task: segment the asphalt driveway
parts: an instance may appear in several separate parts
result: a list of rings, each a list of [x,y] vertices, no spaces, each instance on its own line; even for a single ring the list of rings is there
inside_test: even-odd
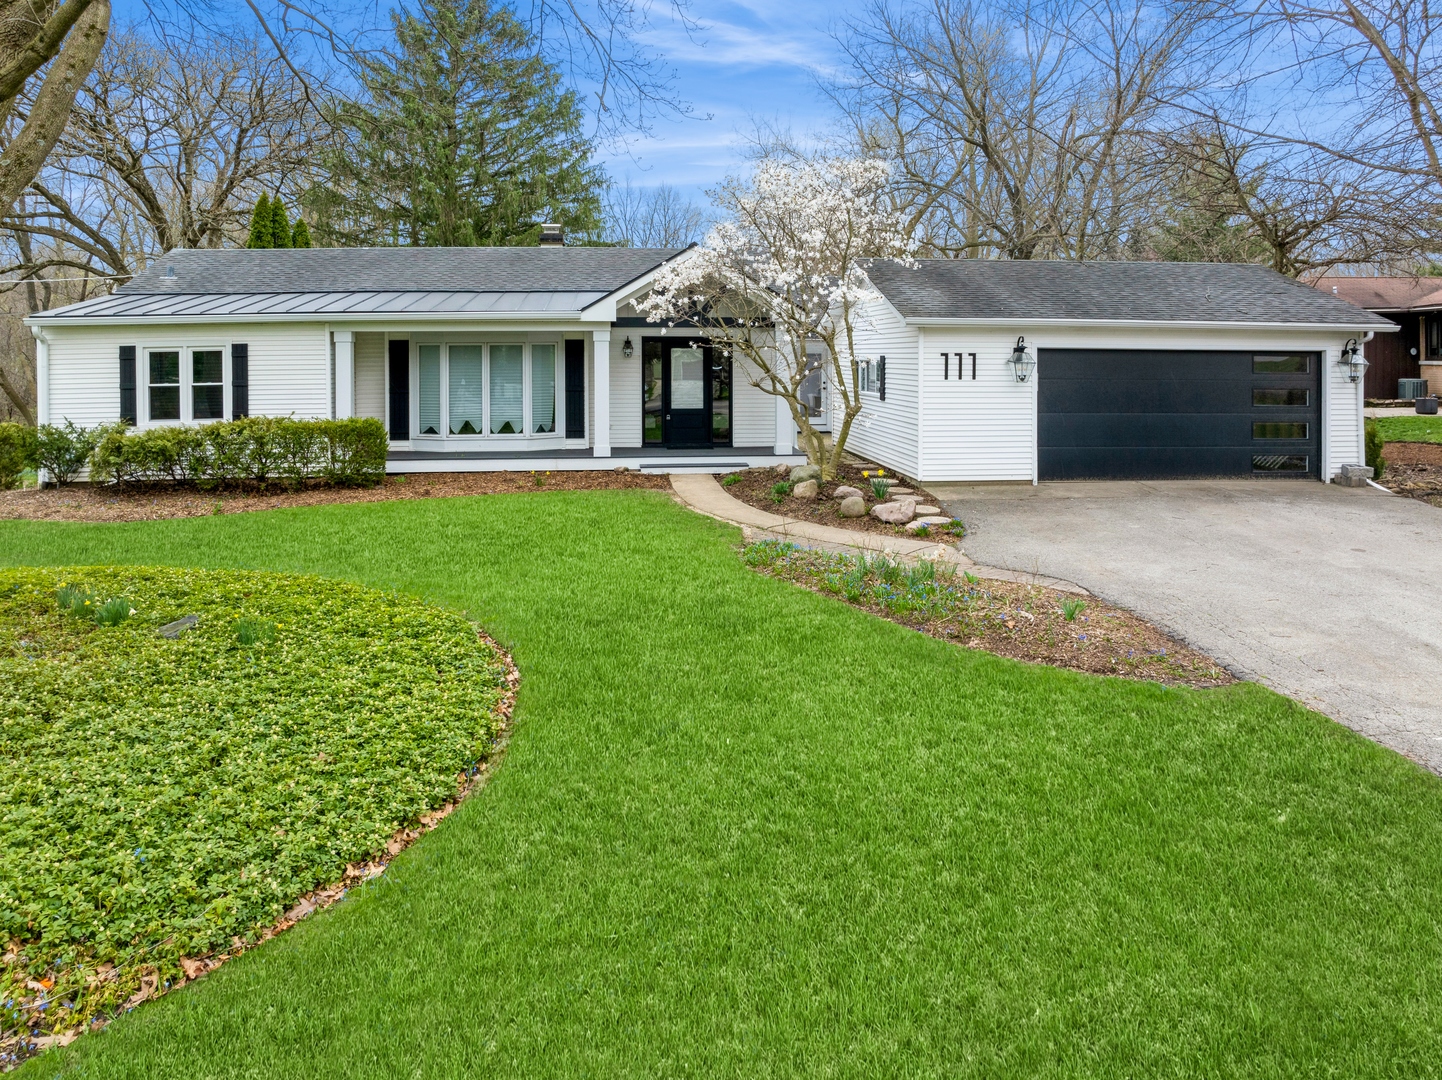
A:
[[[1187,481],[1177,482],[1058,483],[1018,486],[927,485],[949,511],[967,522],[966,553],[980,563],[1071,580],[1109,601],[1134,610],[1243,675],[1295,698],[1442,773],[1442,570],[1442,509],[1370,489],[1350,489],[1304,481]]]

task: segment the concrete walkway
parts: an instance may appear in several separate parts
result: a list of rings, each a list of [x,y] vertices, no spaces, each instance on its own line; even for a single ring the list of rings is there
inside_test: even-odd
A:
[[[947,510],[967,523],[967,552],[994,565],[1068,578],[1155,623],[1241,674],[1288,695],[1442,773],[1442,601],[1436,592],[1442,575],[1442,509],[1371,488],[1351,489],[1309,481],[1237,481],[1070,483],[1010,486],[927,485]]]
[[[678,501],[695,511],[741,527],[747,540],[777,539],[792,542],[804,547],[848,553],[882,553],[905,559],[931,558],[949,561],[979,577],[1026,582],[1078,593],[1086,592],[1071,582],[976,564],[957,547],[926,540],[864,532],[794,519],[756,508],[733,497],[709,473],[673,474],[671,483]]]

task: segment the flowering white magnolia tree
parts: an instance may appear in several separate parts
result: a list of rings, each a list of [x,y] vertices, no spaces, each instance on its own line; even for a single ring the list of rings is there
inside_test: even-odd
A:
[[[762,161],[749,182],[731,178],[710,195],[725,216],[692,255],[663,267],[641,309],[652,321],[695,326],[711,345],[741,360],[748,380],[764,392],[784,399],[798,428],[801,447],[827,480],[835,476],[852,424],[863,408],[858,385],[861,364],[870,358],[856,354],[856,332],[864,327],[869,307],[879,296],[860,263],[869,257],[909,260],[914,246],[888,196],[889,164],[874,159],[825,158],[800,162]],[[800,392],[808,373],[807,341],[819,341],[826,347],[833,427],[831,444],[814,427]]]

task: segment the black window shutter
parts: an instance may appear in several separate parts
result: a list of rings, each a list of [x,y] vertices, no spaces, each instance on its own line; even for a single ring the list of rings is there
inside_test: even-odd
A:
[[[232,363],[232,420],[249,416],[248,344],[231,345]]]
[[[585,375],[584,368],[585,342],[581,339],[566,339],[565,344],[565,360],[566,438],[576,439],[585,438]]]
[[[119,347],[120,420],[132,425],[138,424],[136,353],[136,346],[124,345]]]
[[[388,341],[389,397],[389,437],[396,441],[409,440],[409,397],[410,343],[408,339]]]
[[[878,368],[878,389],[879,399],[883,401],[886,399],[886,357],[883,355],[879,357]]]

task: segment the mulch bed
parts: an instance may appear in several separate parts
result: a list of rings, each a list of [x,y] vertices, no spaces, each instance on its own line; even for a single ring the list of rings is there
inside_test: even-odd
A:
[[[100,522],[168,519],[329,504],[546,491],[670,489],[669,476],[628,471],[558,471],[547,473],[505,472],[422,473],[391,476],[374,488],[338,488],[315,485],[292,491],[224,490],[209,492],[177,487],[130,491],[79,484],[66,487],[0,492],[0,519]]]
[[[887,524],[871,516],[869,510],[879,502],[874,498],[867,473],[876,477],[879,466],[854,462],[841,465],[838,478],[821,484],[819,497],[813,501],[775,492],[776,485],[787,483],[787,475],[772,468],[761,468],[738,471],[721,477],[724,489],[735,498],[754,507],[797,520],[890,536],[915,536],[902,526]],[[840,501],[834,497],[835,488],[846,485],[860,489],[867,504],[868,515],[857,518],[844,518],[839,513]],[[901,485],[913,491],[918,504],[940,506],[934,498],[915,485],[902,481]],[[925,538],[961,537],[960,525],[953,531],[944,526],[931,529]]]
[[[887,568],[888,559],[869,563],[880,571],[862,572],[858,559],[771,542],[749,546],[744,560],[758,571],[846,601],[882,617],[958,645],[1014,659],[1101,675],[1110,675],[1199,688],[1226,686],[1238,680],[1212,659],[1175,640],[1144,619],[1092,597],[1082,599],[1060,591],[1030,584],[971,578],[938,565],[934,582],[908,582],[902,574]],[[1066,619],[1066,605],[1072,605],[1073,619]]]
[[[1386,463],[1384,474],[1379,482],[1393,492],[1420,500],[1442,508],[1442,444],[1391,442],[1385,444],[1383,453]]]

